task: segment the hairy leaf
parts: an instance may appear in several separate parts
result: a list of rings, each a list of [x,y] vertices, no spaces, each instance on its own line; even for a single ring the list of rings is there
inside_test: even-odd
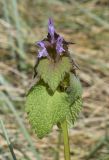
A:
[[[74,74],[70,74],[70,85],[67,90],[67,94],[68,92],[70,102],[73,103],[79,98],[82,96],[82,88],[79,78],[78,80],[78,76],[77,78]]]
[[[70,106],[70,117],[68,118],[74,125],[74,123],[77,119],[80,112],[82,108],[82,100],[83,99],[79,98]]]
[[[69,94],[69,100],[71,104],[70,107],[70,117],[69,115],[68,120],[72,122],[74,125],[74,123],[76,120],[82,108],[82,87],[80,81],[77,76],[73,75],[75,74],[70,74],[70,85],[67,90],[68,96]]]
[[[55,91],[58,86],[63,79],[64,79],[65,75],[65,73],[68,73],[69,72],[71,68],[71,64],[68,57],[61,57],[63,58],[58,61],[59,62],[54,63],[54,62],[47,59],[44,59],[40,60],[39,65],[38,63],[37,71],[38,73],[44,81],[46,83],[47,83],[52,90]]]
[[[29,120],[33,129],[36,133],[39,138],[41,138],[45,136],[46,134],[50,132],[54,124],[56,124],[64,119],[69,112],[69,103],[67,100],[67,94],[65,93],[60,92],[56,91],[55,92],[54,94],[50,94],[46,88],[45,86],[38,85],[33,88],[32,89],[29,93],[27,97],[26,104],[26,112],[27,110]]]

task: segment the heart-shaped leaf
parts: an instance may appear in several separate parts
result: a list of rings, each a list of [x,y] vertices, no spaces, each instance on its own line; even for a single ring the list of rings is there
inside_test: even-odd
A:
[[[54,94],[49,93],[45,86],[37,85],[36,87],[35,85],[29,93],[27,97],[26,104],[26,112],[27,110],[29,120],[33,129],[36,133],[39,138],[41,138],[45,136],[46,134],[50,132],[54,124],[58,124],[56,123],[63,121],[66,116],[69,112],[69,103],[67,98],[67,94],[65,93],[60,92],[56,91],[55,92]]]
[[[46,83],[47,83],[52,90],[53,91],[55,91],[60,83],[64,78],[66,73],[68,73],[69,72],[71,68],[71,64],[69,58],[67,57],[62,57],[59,61],[54,63],[54,62],[47,59],[44,59],[40,60],[40,61],[37,67],[37,71],[40,76],[44,81]]]

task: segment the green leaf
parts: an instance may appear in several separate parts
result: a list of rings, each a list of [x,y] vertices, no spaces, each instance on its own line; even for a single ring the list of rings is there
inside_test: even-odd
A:
[[[80,98],[76,100],[70,107],[70,117],[68,118],[72,123],[73,125],[74,123],[77,119],[82,108],[82,99]]]
[[[77,76],[73,75],[75,74],[70,74],[70,85],[67,90],[67,94],[68,92],[70,102],[73,103],[79,98],[82,96],[82,87],[80,81]]]
[[[69,72],[71,68],[71,64],[69,58],[67,57],[62,57],[58,62],[54,63],[54,62],[47,59],[44,59],[40,60],[39,65],[38,63],[37,71],[38,73],[44,81],[46,83],[47,83],[52,90],[53,91],[55,91],[58,86],[63,79],[64,79],[65,75],[65,74]]]
[[[65,93],[60,92],[56,91],[55,92],[54,94],[49,93],[45,86],[37,85],[30,91],[27,97],[26,104],[26,110],[28,114],[28,118],[34,131],[35,131],[38,137],[41,138],[43,137],[50,132],[54,124],[56,124],[64,119],[69,112],[69,103],[67,99],[67,94]]]
[[[74,125],[74,123],[78,117],[79,114],[82,108],[82,87],[80,81],[77,76],[73,75],[75,74],[70,74],[70,85],[67,90],[67,91],[69,98],[69,102],[72,104],[69,106],[70,110],[70,114],[68,118],[68,121],[71,121]]]

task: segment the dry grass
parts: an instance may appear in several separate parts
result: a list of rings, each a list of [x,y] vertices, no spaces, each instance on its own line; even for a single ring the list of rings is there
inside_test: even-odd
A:
[[[5,0],[0,0],[0,49],[0,85],[0,118],[4,120],[5,126],[7,129],[10,140],[13,144],[15,153],[18,159],[28,159],[35,160],[37,156],[37,151],[38,151],[42,160],[51,160],[55,157],[58,131],[56,127],[54,127],[53,132],[47,137],[41,140],[40,140],[33,134],[27,121],[24,109],[25,93],[32,76],[33,66],[35,62],[36,50],[34,43],[42,38],[46,35],[47,21],[50,14],[53,17],[58,31],[69,41],[74,41],[76,44],[70,47],[70,51],[79,65],[81,70],[77,71],[83,85],[83,109],[78,121],[73,128],[69,129],[71,152],[71,160],[109,160],[109,135],[108,131],[109,123],[109,53],[109,28],[108,30],[109,22],[109,7],[108,0],[93,0],[81,2],[76,1],[76,5],[73,1],[51,1],[49,0],[45,1],[25,0],[23,1],[19,0],[17,17],[14,17],[16,10],[11,4],[16,1],[8,0],[11,2],[6,5]],[[0,160],[11,159],[7,144],[2,135],[2,130],[0,130]],[[60,159],[63,159],[63,146],[61,143],[60,152]],[[2,5],[5,7],[3,11]]]

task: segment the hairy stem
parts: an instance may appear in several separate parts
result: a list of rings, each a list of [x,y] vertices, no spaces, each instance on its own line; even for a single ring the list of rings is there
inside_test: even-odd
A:
[[[64,145],[64,152],[65,160],[70,160],[70,148],[69,144],[68,131],[66,118],[61,124],[62,131],[63,135]]]

